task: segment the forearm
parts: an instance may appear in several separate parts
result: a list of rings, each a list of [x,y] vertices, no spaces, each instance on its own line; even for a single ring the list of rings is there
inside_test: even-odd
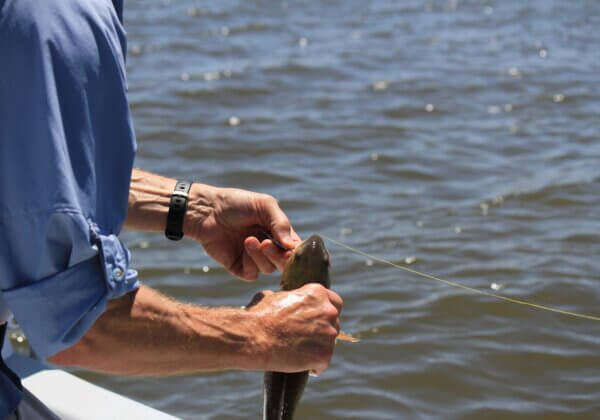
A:
[[[127,217],[124,224],[125,228],[151,232],[161,232],[165,230],[171,196],[177,180],[138,169],[134,169],[132,173],[129,195]],[[188,230],[187,222],[193,220],[196,225],[209,215],[212,210],[213,198],[217,189],[210,186],[194,182],[188,202],[188,208],[184,225],[184,233]]]
[[[125,221],[125,227],[138,230],[151,231],[160,231],[165,229],[171,194],[176,183],[176,180],[136,169],[134,169],[132,173],[129,195],[127,219]]]
[[[54,363],[88,368],[117,374],[158,375],[168,375],[210,370],[230,369],[261,370],[265,367],[264,335],[259,316],[249,311],[231,308],[205,308],[176,302],[143,285],[138,291],[109,302],[108,309],[77,344],[49,358]]]

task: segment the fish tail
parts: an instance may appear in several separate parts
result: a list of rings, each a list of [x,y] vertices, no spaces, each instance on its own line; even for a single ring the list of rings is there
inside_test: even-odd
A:
[[[285,377],[283,373],[277,372],[265,372],[264,377],[264,397],[263,420],[279,420],[281,411],[282,403],[283,389],[285,381]]]
[[[308,371],[294,373],[266,372],[265,376],[264,409],[263,420],[292,420],[295,412],[296,407],[302,395],[308,379]]]

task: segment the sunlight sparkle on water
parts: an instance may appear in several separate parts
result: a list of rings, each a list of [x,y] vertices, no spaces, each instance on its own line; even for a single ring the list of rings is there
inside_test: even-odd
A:
[[[191,17],[197,16],[205,14],[204,10],[192,7],[186,10],[186,14]]]
[[[140,55],[142,52],[142,48],[139,44],[135,44],[130,46],[129,51],[130,54],[136,56]]]
[[[499,106],[495,105],[491,105],[489,106],[488,107],[488,113],[493,115],[498,114],[501,112],[501,108]]]
[[[507,74],[512,77],[521,77],[522,75],[521,71],[516,67],[511,67],[506,70]]]
[[[482,215],[487,216],[488,214],[489,209],[489,205],[486,203],[481,203],[480,206],[480,208]]]
[[[206,81],[212,81],[217,80],[221,77],[220,76],[219,72],[214,71],[216,72],[205,72],[203,75],[203,79]]]
[[[350,228],[345,227],[340,230],[340,236],[343,237],[347,236],[351,234],[352,234],[352,229]]]
[[[388,82],[383,80],[379,80],[375,82],[374,82],[372,86],[372,89],[376,91],[378,91],[385,90],[388,86]]]

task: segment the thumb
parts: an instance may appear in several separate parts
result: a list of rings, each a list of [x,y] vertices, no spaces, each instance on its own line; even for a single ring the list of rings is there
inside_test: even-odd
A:
[[[268,226],[273,239],[287,249],[290,250],[294,249],[301,240],[292,227],[288,218],[279,206],[276,199],[268,195],[268,199],[264,200],[263,205],[263,226],[267,228]]]
[[[272,238],[286,249],[291,250],[295,249],[297,245],[301,242],[301,239],[290,224],[289,220],[281,210],[281,217],[272,219],[271,226],[271,230]]]
[[[281,244],[285,249],[290,250],[296,249],[297,244],[301,242],[300,238],[288,222],[287,226],[283,225],[277,225],[272,227],[273,238]]]

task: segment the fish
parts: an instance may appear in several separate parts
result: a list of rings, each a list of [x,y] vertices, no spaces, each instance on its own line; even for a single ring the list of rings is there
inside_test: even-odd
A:
[[[288,260],[284,268],[281,278],[281,284],[282,290],[291,290],[299,288],[310,282],[317,282],[330,289],[331,282],[329,274],[330,262],[330,256],[321,237],[317,235],[312,235],[296,247],[292,255]],[[293,420],[294,413],[301,398],[309,376],[308,371],[294,373],[272,372],[264,372],[264,403],[263,420]],[[343,337],[337,338],[354,341]]]

